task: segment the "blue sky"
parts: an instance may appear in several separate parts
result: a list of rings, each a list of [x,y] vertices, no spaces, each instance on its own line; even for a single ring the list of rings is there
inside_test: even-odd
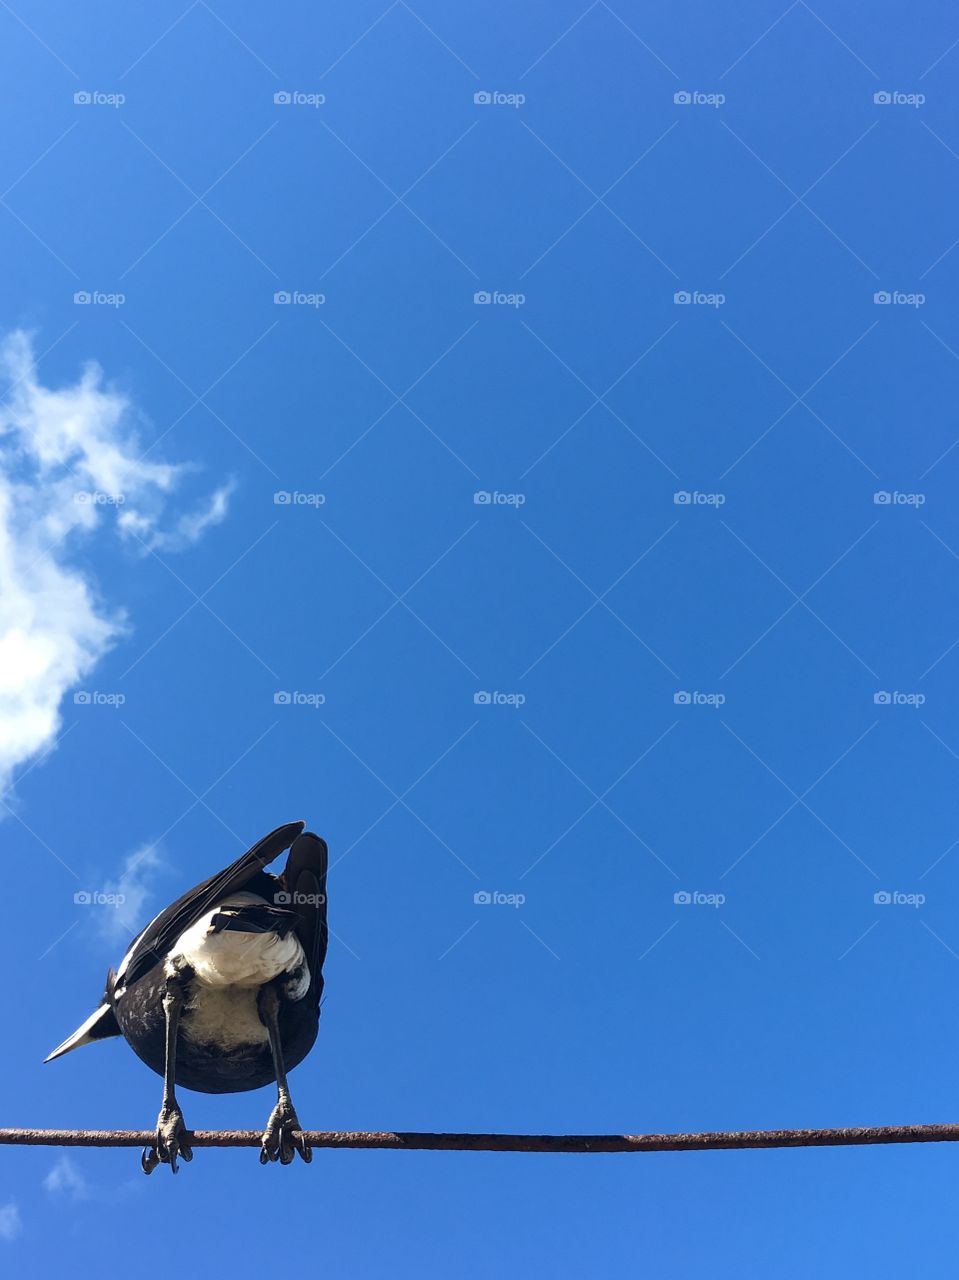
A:
[[[41,1058],[94,1007],[105,972],[143,919],[278,823],[303,818],[330,841],[332,941],[319,1046],[291,1078],[300,1119],[315,1128],[624,1132],[936,1122],[955,1118],[959,957],[959,587],[956,69],[959,25],[947,4],[540,2],[516,5],[171,3],[68,5],[0,5],[0,93],[8,126],[0,211],[3,264],[0,776],[6,784],[5,1123],[73,1127],[150,1127],[161,1084],[118,1042],[42,1067]],[[117,1271],[174,1220],[180,1257],[242,1229],[249,1270],[274,1263],[279,1240],[349,1275],[593,1274],[640,1259],[658,1276],[937,1273],[951,1244],[956,1152],[948,1147],[591,1157],[318,1152],[312,1167],[259,1169],[254,1153],[202,1151],[182,1176],[143,1178],[130,1151],[8,1151],[0,1161],[0,1246],[44,1276],[91,1247],[90,1221],[109,1219]],[[182,1094],[189,1126],[262,1126],[273,1103],[268,1090],[224,1098]]]

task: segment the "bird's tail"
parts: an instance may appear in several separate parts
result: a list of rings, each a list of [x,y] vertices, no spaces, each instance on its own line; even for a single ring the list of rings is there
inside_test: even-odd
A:
[[[68,1037],[48,1055],[44,1062],[51,1061],[79,1047],[97,1040],[117,1036],[121,1034],[114,1012],[110,1004],[105,1001]]]

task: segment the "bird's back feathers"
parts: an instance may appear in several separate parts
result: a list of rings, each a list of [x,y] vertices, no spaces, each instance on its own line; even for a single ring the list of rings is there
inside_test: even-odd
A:
[[[263,872],[265,867],[271,862],[299,836],[305,824],[298,822],[282,825],[260,840],[230,866],[193,888],[159,914],[140,934],[129,949],[117,973],[117,992],[130,986],[163,960],[178,938],[217,903],[232,893],[246,889],[260,893],[265,886],[271,890],[280,882]],[[258,887],[257,880],[262,875],[266,884]],[[270,898],[272,891],[261,895]]]

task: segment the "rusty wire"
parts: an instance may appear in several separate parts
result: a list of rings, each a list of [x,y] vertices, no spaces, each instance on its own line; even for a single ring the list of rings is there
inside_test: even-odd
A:
[[[852,1146],[959,1141],[959,1124],[930,1124],[875,1127],[624,1135],[529,1135],[486,1133],[371,1132],[303,1131],[307,1143],[313,1148],[354,1149],[560,1153],[574,1154]],[[151,1131],[77,1130],[0,1128],[0,1145],[75,1147],[137,1147],[152,1144],[156,1135]],[[187,1134],[187,1142],[194,1147],[258,1147],[263,1139],[259,1130],[200,1131]]]

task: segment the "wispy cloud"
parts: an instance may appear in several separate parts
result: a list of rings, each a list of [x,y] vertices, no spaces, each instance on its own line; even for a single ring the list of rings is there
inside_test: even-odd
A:
[[[232,485],[223,483],[195,512],[169,512],[172,494],[189,467],[148,460],[138,437],[138,415],[126,395],[104,383],[100,368],[90,363],[74,384],[55,389],[39,382],[29,335],[17,330],[0,341],[0,792],[8,787],[16,768],[53,745],[61,727],[60,704],[67,691],[83,681],[129,626],[121,605],[104,603],[80,547],[98,530],[111,527],[133,548],[176,550],[191,544],[226,516]]]
[[[145,845],[126,857],[119,875],[105,884],[105,894],[115,895],[118,905],[105,907],[94,914],[102,934],[111,942],[127,940],[144,926],[150,915],[147,905],[152,894],[155,877],[166,866],[154,845]]]
[[[208,528],[214,527],[224,520],[228,511],[229,499],[236,485],[231,481],[216,490],[205,505],[197,510],[180,516],[169,531],[159,530],[152,531],[147,541],[148,548],[175,551],[184,549],[199,540]],[[123,528],[123,514],[119,521]]]
[[[9,1202],[0,1206],[0,1240],[10,1242],[17,1238],[22,1232],[22,1221],[19,1208],[15,1202]]]
[[[43,1180],[43,1187],[50,1193],[61,1195],[77,1200],[87,1199],[90,1195],[90,1188],[84,1176],[70,1156],[61,1155]]]

